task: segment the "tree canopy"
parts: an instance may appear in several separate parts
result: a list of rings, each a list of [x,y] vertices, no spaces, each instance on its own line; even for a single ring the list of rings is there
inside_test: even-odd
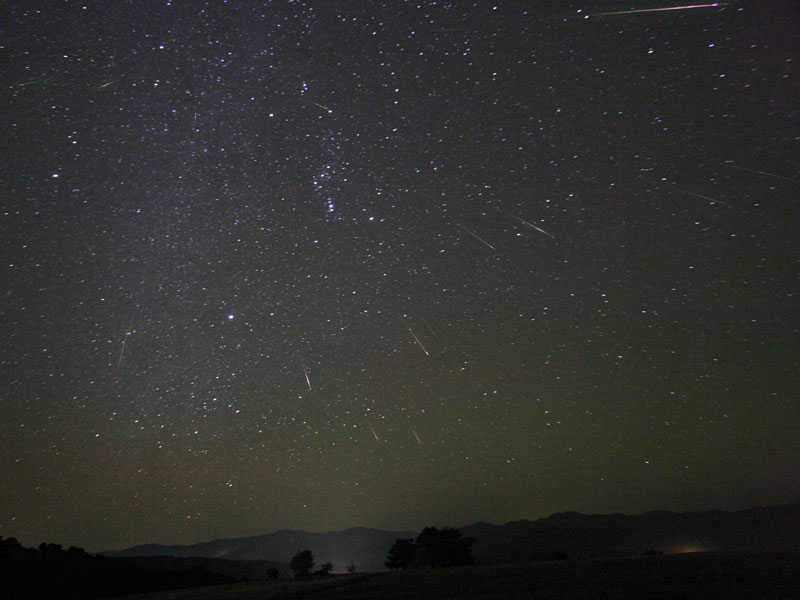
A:
[[[416,548],[414,539],[408,538],[400,538],[395,541],[390,550],[385,563],[385,566],[390,569],[402,569],[414,566],[414,559]]]
[[[425,527],[415,540],[401,538],[396,540],[389,552],[385,565],[390,569],[400,569],[414,567],[444,567],[470,565],[475,563],[470,550],[474,540],[470,538],[464,538],[458,530],[453,528],[438,529],[434,527]]]
[[[131,559],[90,555],[81,548],[71,547],[64,549],[60,544],[42,543],[37,549],[23,547],[17,539],[0,537],[0,597],[4,600],[31,600],[57,597],[61,600],[82,600],[141,594],[183,588],[230,583],[237,580],[233,575],[214,574],[207,569],[198,565],[186,570],[171,570],[167,567],[143,568]]]
[[[304,577],[309,575],[315,563],[314,562],[313,553],[309,550],[303,550],[296,553],[292,558],[290,562],[290,568],[294,573],[295,577]]]

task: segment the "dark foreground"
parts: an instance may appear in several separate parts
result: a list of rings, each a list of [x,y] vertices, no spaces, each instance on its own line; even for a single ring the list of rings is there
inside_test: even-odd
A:
[[[800,552],[788,553],[739,553],[725,554],[703,553],[538,563],[526,565],[500,565],[333,576],[323,579],[299,581],[252,582],[127,597],[154,600],[264,600],[313,599],[336,600],[379,599],[431,599],[448,598],[471,599],[644,599],[653,600],[700,599],[785,600],[800,599]]]

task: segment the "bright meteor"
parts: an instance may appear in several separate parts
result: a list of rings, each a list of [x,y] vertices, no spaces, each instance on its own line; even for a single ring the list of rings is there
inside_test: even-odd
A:
[[[406,326],[408,330],[413,337],[416,342],[427,356],[429,356],[429,353],[425,347],[410,327],[406,323]]]
[[[584,16],[587,18],[591,17],[620,15],[640,13],[661,12],[682,10],[706,8],[719,7],[728,5],[728,3],[707,3],[705,4],[687,5],[666,7],[643,9],[638,9],[589,14]]]
[[[514,215],[510,215],[515,219],[539,232],[548,236],[554,239],[554,236],[548,232],[526,220],[521,218]]]

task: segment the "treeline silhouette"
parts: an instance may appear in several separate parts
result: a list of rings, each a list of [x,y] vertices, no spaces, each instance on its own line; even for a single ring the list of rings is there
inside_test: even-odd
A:
[[[230,575],[214,574],[201,567],[195,567],[183,572],[160,569],[143,569],[121,558],[112,558],[90,555],[81,548],[71,547],[65,550],[58,544],[41,544],[38,549],[24,547],[14,538],[0,538],[0,597],[9,600],[87,599],[231,583],[237,579]]]
[[[416,539],[406,538],[400,538],[395,541],[388,554],[385,566],[393,570],[420,567],[439,568],[443,567],[464,566],[474,564],[471,548],[474,541],[471,537],[463,537],[457,529],[451,528],[438,529],[434,527],[425,527]]]
[[[306,549],[298,552],[293,556],[289,564],[290,569],[294,572],[294,578],[300,578],[309,577],[312,573],[311,571],[315,564],[313,554],[310,550]],[[318,570],[314,571],[312,576],[319,577],[325,577],[329,575],[333,568],[333,563],[327,562],[322,564]],[[355,572],[355,567],[352,563],[347,572]]]

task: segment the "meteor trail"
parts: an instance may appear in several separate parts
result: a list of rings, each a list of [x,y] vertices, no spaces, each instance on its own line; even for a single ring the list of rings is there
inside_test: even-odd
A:
[[[412,431],[419,445],[422,445],[422,443],[417,433],[413,428]]]
[[[303,365],[303,369],[308,388],[308,391],[311,391],[312,389],[308,373],[308,371],[305,365]]]
[[[704,4],[688,5],[666,7],[643,9],[638,9],[597,13],[585,15],[586,18],[591,17],[620,15],[640,13],[662,12],[693,9],[719,7],[728,5],[728,3],[708,3]]]
[[[441,339],[434,331],[427,322],[424,318],[422,318],[422,322],[424,323],[426,327],[430,332],[433,335],[438,339]]]
[[[764,171],[743,167],[736,165],[731,161],[725,161],[725,164],[733,168],[740,170],[773,177],[778,178],[784,180],[792,181],[793,178],[780,175]]]
[[[373,426],[371,425],[370,424],[370,428],[374,437],[376,441],[380,441],[380,439],[377,434]]]
[[[428,352],[422,343],[407,323],[406,322],[406,326],[408,330],[415,340],[416,342],[427,356],[429,356]]]
[[[465,231],[474,237],[483,244],[494,251],[496,251],[496,248],[483,239],[475,233],[468,229],[462,225],[459,224],[458,226]]]
[[[122,342],[121,350],[117,366],[120,367],[123,359],[127,337],[131,334],[128,332],[126,332],[124,338]]]
[[[714,203],[718,203],[729,207],[729,204],[723,201],[716,199],[700,194],[696,193],[680,188],[678,188],[681,192],[700,198],[708,200]]]
[[[514,218],[518,220],[524,224],[536,230],[537,231],[546,235],[553,239],[555,239],[553,235],[548,232],[529,222],[521,218],[514,215],[510,215]]]
[[[332,111],[332,110],[327,107],[320,104],[316,102],[312,101],[311,102],[311,103],[323,110],[329,113],[333,112]]]

